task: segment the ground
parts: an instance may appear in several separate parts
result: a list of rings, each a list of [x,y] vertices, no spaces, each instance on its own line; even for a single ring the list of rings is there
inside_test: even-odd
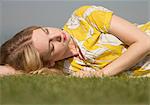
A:
[[[31,76],[27,75],[23,75],[21,76],[12,76],[0,77],[0,101],[2,105],[51,105],[59,105],[88,105],[141,105],[150,105],[150,92],[149,90],[150,78],[131,78],[120,76],[122,77],[116,77],[94,78],[79,78],[60,76],[38,75]]]

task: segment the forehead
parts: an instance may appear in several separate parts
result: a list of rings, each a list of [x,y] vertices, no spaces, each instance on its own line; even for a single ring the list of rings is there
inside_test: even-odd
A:
[[[47,51],[48,43],[48,37],[46,33],[41,29],[37,29],[33,31],[32,35],[32,39],[34,47],[40,52],[38,53],[44,53],[45,51],[46,49]]]

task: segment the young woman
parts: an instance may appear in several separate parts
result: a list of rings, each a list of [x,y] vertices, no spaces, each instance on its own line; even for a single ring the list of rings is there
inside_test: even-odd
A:
[[[150,22],[142,25],[137,26],[120,17],[115,15],[112,11],[100,6],[82,6],[74,11],[72,15],[62,29],[47,27],[33,26],[25,29],[18,33],[12,38],[6,42],[1,46],[1,64],[5,65],[6,64],[12,67],[12,70],[16,72],[20,70],[25,73],[43,73],[45,72],[51,74],[68,74],[72,76],[83,77],[94,77],[111,76],[116,75],[120,73],[125,72],[132,76],[141,76],[150,74]],[[7,66],[1,66],[1,68],[7,69]],[[15,74],[14,72],[11,74]]]

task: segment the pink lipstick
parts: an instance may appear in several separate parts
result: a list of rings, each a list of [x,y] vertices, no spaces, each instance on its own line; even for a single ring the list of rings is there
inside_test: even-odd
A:
[[[63,31],[62,33],[64,37],[64,41],[68,40],[67,39],[66,35]]]

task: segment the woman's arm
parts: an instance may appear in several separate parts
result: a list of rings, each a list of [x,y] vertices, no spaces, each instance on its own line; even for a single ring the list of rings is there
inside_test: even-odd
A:
[[[15,70],[15,69],[10,66],[6,65],[4,66],[0,66],[0,76],[11,75],[21,74],[22,73]]]
[[[123,71],[128,69],[137,63],[145,57],[150,51],[150,37],[143,32],[138,29],[137,27],[125,20],[120,17],[113,15],[111,22],[110,28],[108,32],[114,35],[124,42],[125,44],[129,45],[129,46],[126,52],[124,52],[121,56],[105,67],[102,70],[104,74],[104,75],[109,76],[115,75]]]

